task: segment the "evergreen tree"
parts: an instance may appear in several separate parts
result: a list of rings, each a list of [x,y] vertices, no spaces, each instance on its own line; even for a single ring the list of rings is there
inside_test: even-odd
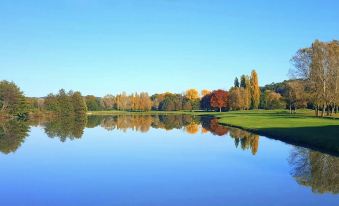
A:
[[[236,77],[234,81],[234,87],[239,87],[240,85],[238,78]]]
[[[240,87],[245,88],[246,86],[246,76],[244,75],[242,75],[240,79]]]

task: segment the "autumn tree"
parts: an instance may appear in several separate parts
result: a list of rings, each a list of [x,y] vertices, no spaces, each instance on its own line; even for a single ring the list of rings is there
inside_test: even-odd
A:
[[[182,106],[184,110],[196,110],[200,109],[200,99],[198,90],[194,89],[190,89],[185,92],[184,97],[182,101]]]
[[[211,93],[211,91],[207,89],[203,89],[201,92],[201,97],[203,97]]]
[[[327,47],[328,47],[328,62],[330,77],[329,90],[329,100],[328,113],[330,113],[329,109],[331,108],[332,109],[331,113],[337,112],[339,104],[339,41],[333,41],[329,43],[328,43]]]
[[[254,109],[258,109],[258,108],[260,101],[260,90],[258,80],[258,76],[255,70],[252,70],[251,75],[250,81],[251,89],[251,107]]]
[[[328,51],[326,47],[325,43],[324,43],[317,40],[312,44],[312,60],[310,74],[310,79],[315,92],[312,92],[316,95],[315,100],[316,100],[316,104],[321,106],[322,110],[322,115],[320,116],[324,116],[327,105],[329,102],[329,89],[328,85],[330,84],[331,74],[329,67],[327,58],[328,54]]]
[[[314,105],[317,117],[319,115],[318,110],[322,110],[321,116],[324,116],[326,109],[328,115],[334,112],[338,107],[336,103],[338,100],[339,65],[339,45],[338,41],[334,41],[327,43],[316,40],[310,48],[301,49],[292,57],[291,61],[294,67],[291,73],[291,77],[295,79],[298,78],[304,80],[306,94],[309,100]]]
[[[199,93],[197,89],[190,89],[185,92],[185,97],[189,99],[190,100],[199,99]]]
[[[219,110],[220,113],[224,107],[225,110],[226,109],[228,109],[228,92],[220,89],[218,90],[216,90],[211,93],[211,99],[210,101],[211,107],[220,109]]]
[[[114,107],[116,104],[116,99],[113,95],[109,94],[107,95],[105,95],[102,99],[101,97],[100,103],[101,107],[106,110],[110,110],[114,109]]]
[[[243,105],[243,109],[247,110],[248,109],[250,108],[251,104],[251,84],[250,79],[247,75],[243,75],[241,76],[240,87],[243,88],[242,93],[243,98],[244,100]]]
[[[122,92],[122,93],[117,95],[116,97],[117,109],[120,110],[128,110],[130,108],[129,105],[129,97],[128,97],[126,92]]]
[[[148,111],[152,109],[152,102],[147,92],[141,92],[139,98],[140,110],[144,111]]]
[[[293,109],[295,113],[296,111],[296,109],[302,107],[306,106],[306,101],[305,90],[303,82],[300,80],[295,80],[287,82],[286,83],[285,90],[283,95],[288,107],[291,114]]]
[[[282,96],[280,94],[270,90],[266,90],[265,93],[265,109],[281,109],[285,106],[283,101],[282,100]]]
[[[234,87],[230,89],[229,94],[229,106],[231,110],[239,110],[244,108],[244,99],[245,101],[244,94],[244,88]]]

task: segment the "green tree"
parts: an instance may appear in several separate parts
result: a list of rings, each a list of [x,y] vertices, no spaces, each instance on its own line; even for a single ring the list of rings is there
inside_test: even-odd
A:
[[[71,97],[72,98],[72,102],[75,115],[80,116],[85,116],[87,111],[87,106],[85,101],[80,92],[76,91],[78,92],[74,92]]]
[[[11,115],[22,116],[27,114],[28,112],[28,105],[26,101],[26,99],[19,87],[13,82],[4,81],[0,81],[0,103],[1,113],[9,114]]]
[[[89,95],[85,97],[86,105],[87,105],[87,109],[90,111],[97,111],[101,110],[100,102],[99,98],[96,97],[92,95]]]
[[[242,75],[240,79],[240,87],[245,88],[246,88],[246,84],[247,86],[246,82],[246,78],[248,78],[244,75]]]
[[[71,91],[67,94],[65,90],[64,89],[60,89],[58,95],[57,94],[57,99],[59,106],[58,110],[59,108],[58,114],[62,116],[70,116],[74,115],[74,109],[72,100],[70,96],[74,95],[73,94],[73,92]]]
[[[25,139],[28,135],[29,131],[29,127],[26,121],[8,120],[10,121],[0,122],[0,152],[7,154],[14,152],[19,148],[24,141]]]
[[[238,78],[236,77],[234,81],[234,87],[240,87],[240,84]]]
[[[45,106],[46,110],[54,112],[59,112],[61,110],[60,107],[57,97],[54,94],[50,93],[50,95],[49,93],[45,99]]]

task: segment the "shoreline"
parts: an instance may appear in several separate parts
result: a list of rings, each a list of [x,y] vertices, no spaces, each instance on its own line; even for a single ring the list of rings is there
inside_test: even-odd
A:
[[[119,111],[107,111],[89,112],[88,116],[103,115],[185,115],[208,116],[218,118],[218,123],[225,126],[235,127],[246,131],[294,145],[305,147],[337,156],[339,156],[339,121],[338,116],[331,118],[321,118],[313,116],[313,111],[309,110],[301,110],[294,114],[289,114],[287,110],[250,110],[246,111],[213,112],[199,111],[157,111],[141,112]]]

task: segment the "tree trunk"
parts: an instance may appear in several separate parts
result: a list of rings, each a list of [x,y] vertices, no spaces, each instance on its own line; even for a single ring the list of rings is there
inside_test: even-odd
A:
[[[222,108],[220,107],[219,107],[219,111],[220,113]]]
[[[318,112],[319,110],[318,104],[315,108],[315,114],[317,118],[319,114]]]
[[[326,108],[324,103],[323,105],[322,111],[321,116],[322,117],[324,117],[325,112]]]
[[[292,109],[291,104],[289,104],[289,109],[291,115],[292,113]]]

